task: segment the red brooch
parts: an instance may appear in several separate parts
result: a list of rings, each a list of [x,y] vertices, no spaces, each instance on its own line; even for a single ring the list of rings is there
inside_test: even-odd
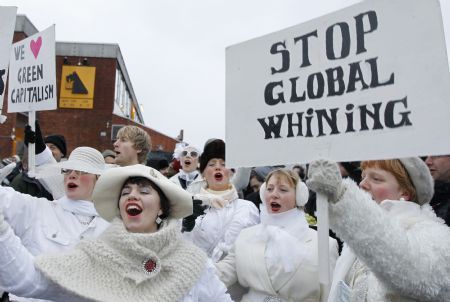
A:
[[[155,274],[156,275],[160,270],[160,261],[157,260],[159,259],[154,258],[150,258],[147,260],[143,261],[142,266],[143,264],[143,269],[146,274],[151,275]]]

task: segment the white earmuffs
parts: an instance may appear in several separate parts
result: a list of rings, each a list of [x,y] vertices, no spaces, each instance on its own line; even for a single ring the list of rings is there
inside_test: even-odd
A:
[[[303,206],[307,203],[309,196],[309,191],[305,183],[301,181],[299,181],[296,187],[296,203],[297,207],[299,207]],[[259,191],[260,197],[263,203],[265,204],[266,202],[264,195],[265,195],[266,187],[266,182],[264,182],[261,186]]]

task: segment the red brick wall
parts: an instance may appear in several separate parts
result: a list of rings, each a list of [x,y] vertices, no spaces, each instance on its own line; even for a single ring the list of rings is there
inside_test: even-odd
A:
[[[151,136],[153,149],[161,146],[163,151],[173,152],[177,140],[147,127],[142,126],[130,120],[112,114],[114,105],[115,87],[115,80],[117,60],[113,58],[96,58],[88,57],[88,65],[96,67],[94,98],[94,109],[73,109],[59,108],[59,102],[57,110],[37,112],[36,116],[39,121],[43,135],[56,134],[64,135],[66,139],[68,152],[79,146],[89,146],[99,150],[112,149],[111,130],[113,124],[134,125],[142,127]],[[28,119],[21,116],[19,119],[19,114],[7,114],[8,118],[6,123],[0,126],[0,158],[13,155],[14,149],[11,137],[12,128],[16,129],[16,140],[19,144],[23,137],[23,128]],[[56,56],[56,67],[57,93],[59,101],[62,68],[64,57]],[[84,57],[69,57],[67,61],[74,65],[83,61]],[[23,33],[15,33],[13,41],[18,41],[26,37]],[[7,111],[7,91],[5,91],[3,110],[5,115]]]

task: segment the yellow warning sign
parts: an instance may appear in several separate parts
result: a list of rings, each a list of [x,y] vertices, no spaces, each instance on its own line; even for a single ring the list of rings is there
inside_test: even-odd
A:
[[[64,65],[62,68],[61,83],[59,107],[64,108],[93,109],[94,88],[96,67],[84,66],[76,66]]]

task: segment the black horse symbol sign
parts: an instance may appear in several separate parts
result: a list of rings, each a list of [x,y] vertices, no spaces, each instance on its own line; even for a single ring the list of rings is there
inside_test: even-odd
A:
[[[66,80],[65,87],[67,89],[71,89],[73,95],[74,94],[88,94],[88,90],[87,89],[76,72],[74,70],[74,72],[66,76]]]

